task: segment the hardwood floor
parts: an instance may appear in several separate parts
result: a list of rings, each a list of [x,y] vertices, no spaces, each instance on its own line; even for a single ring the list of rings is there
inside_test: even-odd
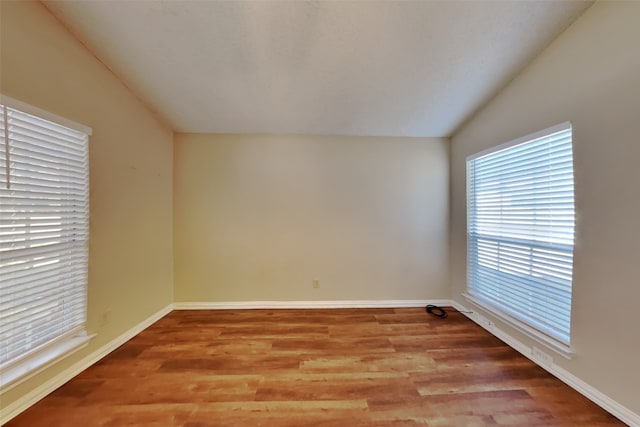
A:
[[[6,426],[113,426],[136,425],[161,426],[394,426],[616,426],[624,424],[458,313],[450,313],[446,320],[430,316],[421,309],[351,309],[329,310],[296,310],[174,311],[11,421]]]

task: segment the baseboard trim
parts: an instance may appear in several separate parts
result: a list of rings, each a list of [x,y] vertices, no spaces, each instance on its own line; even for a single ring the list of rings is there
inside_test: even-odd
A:
[[[170,304],[149,317],[79,361],[73,365],[52,378],[1,410],[0,415],[0,425],[3,425],[36,403],[86,369],[91,366],[158,320],[173,310],[173,305]]]
[[[528,346],[493,324],[490,328],[478,320],[473,311],[465,306],[454,301],[450,301],[450,304],[458,310],[465,312],[471,311],[471,313],[463,313],[469,318],[483,328],[503,341],[511,347],[583,395],[630,426],[640,426],[640,415],[627,408],[597,389],[563,368],[553,363],[546,363],[541,360],[537,360],[533,355],[533,348]]]
[[[70,367],[0,411],[0,425],[3,425],[95,363],[173,310],[223,309],[274,309],[297,308],[384,308],[423,307],[429,304],[444,306],[452,306],[461,311],[472,311],[453,300],[439,299],[435,300],[365,300],[343,301],[261,301],[239,302],[180,302],[168,305]],[[625,407],[568,371],[552,363],[549,365],[532,357],[532,348],[526,345],[494,325],[489,329],[470,314],[464,313],[470,319],[543,368],[562,381],[630,426],[640,426],[640,415]]]
[[[325,308],[329,309],[334,308],[390,308],[423,307],[428,304],[445,305],[450,304],[450,300],[441,299],[437,300],[344,300],[322,301],[249,301],[227,302],[177,302],[172,306],[177,310],[202,310],[206,309],[211,310],[246,309],[304,309]]]

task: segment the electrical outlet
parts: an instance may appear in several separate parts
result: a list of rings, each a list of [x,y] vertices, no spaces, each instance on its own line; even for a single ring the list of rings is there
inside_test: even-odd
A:
[[[490,319],[484,318],[484,325],[487,330],[493,330],[493,329],[495,325]]]
[[[534,346],[533,348],[532,346],[532,358],[538,363],[542,366],[547,367],[551,367],[553,364],[553,357],[549,354]]]
[[[320,287],[320,283],[318,279],[314,279],[312,284],[313,288],[318,288]]]
[[[489,331],[493,329],[495,325],[494,324],[491,320],[479,314],[476,314],[477,323]]]

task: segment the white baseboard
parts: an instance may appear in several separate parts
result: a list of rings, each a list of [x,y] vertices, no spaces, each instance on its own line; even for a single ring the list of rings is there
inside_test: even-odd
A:
[[[429,304],[444,306],[452,306],[461,311],[471,311],[464,306],[452,300],[440,299],[438,300],[366,300],[344,301],[263,301],[241,302],[180,302],[167,306],[116,338],[16,401],[1,410],[0,417],[0,425],[4,424],[62,385],[173,310],[202,309],[274,309],[297,308],[382,308],[423,307]],[[489,329],[480,323],[471,315],[464,313],[472,320],[568,385],[624,422],[635,427],[640,426],[640,416],[564,369],[552,363],[547,364],[532,357],[533,349],[494,325]]]
[[[104,357],[167,314],[173,310],[173,305],[168,305],[100,348],[85,357],[73,365],[7,406],[2,408],[0,414],[0,425],[3,425],[40,400]]]
[[[466,316],[483,328],[503,341],[511,347],[586,397],[630,426],[636,427],[640,427],[640,415],[627,408],[563,368],[553,363],[545,363],[545,361],[537,360],[533,355],[533,347],[530,347],[513,337],[493,324],[490,328],[478,320],[474,314],[465,313]],[[449,305],[451,305],[461,312],[473,311],[461,304],[451,300]]]
[[[329,309],[334,308],[386,308],[423,307],[428,304],[443,305],[449,305],[451,301],[442,299],[440,300],[345,300],[323,301],[251,301],[229,302],[177,302],[173,304],[175,310],[196,310],[205,309],[214,310],[237,309],[302,309],[325,308]]]

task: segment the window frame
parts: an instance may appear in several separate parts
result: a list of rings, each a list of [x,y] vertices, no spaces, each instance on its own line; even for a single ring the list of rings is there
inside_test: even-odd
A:
[[[90,335],[86,332],[87,314],[87,307],[85,303],[81,325],[62,333],[48,341],[29,350],[23,355],[6,361],[0,370],[0,393],[4,393],[61,360],[87,346],[89,342],[96,334]],[[7,107],[82,133],[87,136],[87,153],[89,149],[89,138],[92,134],[91,128],[0,93],[0,104]],[[89,166],[87,162],[86,179],[86,191],[87,205],[86,209],[87,221],[89,220]],[[89,242],[89,232],[87,228],[87,236],[83,243],[87,261],[84,267],[88,269]],[[88,276],[84,275],[87,279],[83,281],[85,302],[88,297]]]
[[[567,342],[555,337],[542,328],[528,322],[512,310],[500,307],[496,302],[473,293],[472,288],[472,269],[471,236],[472,232],[471,216],[473,216],[471,199],[473,195],[470,186],[470,171],[471,163],[477,159],[481,158],[519,146],[523,146],[527,143],[531,143],[564,131],[570,131],[571,168],[573,191],[573,235],[571,247],[571,276],[569,298],[573,293],[573,267],[575,247],[575,227],[576,223],[575,202],[575,170],[573,158],[573,128],[571,122],[565,122],[480,151],[466,158],[466,185],[467,197],[466,201],[467,217],[466,231],[467,235],[467,280],[466,289],[463,295],[470,303],[487,311],[525,335],[553,350],[566,358],[571,358],[572,351],[571,340],[571,315],[572,311],[571,302],[569,306],[569,336]],[[475,256],[479,253],[476,245]]]

